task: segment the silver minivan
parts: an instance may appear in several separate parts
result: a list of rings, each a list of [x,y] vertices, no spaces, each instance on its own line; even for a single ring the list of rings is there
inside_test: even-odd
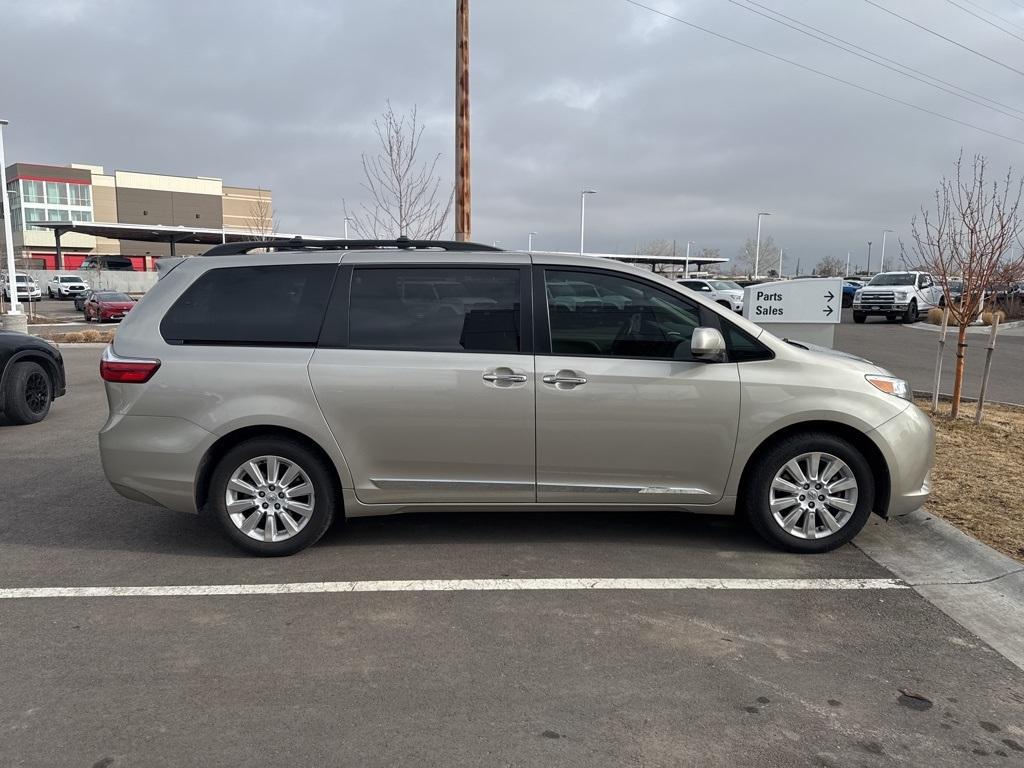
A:
[[[906,513],[926,501],[934,447],[931,421],[911,402],[908,384],[869,362],[774,336],[705,298],[657,275],[606,259],[507,252],[470,243],[398,241],[261,242],[223,245],[172,266],[125,319],[101,363],[110,415],[99,436],[103,467],[112,487],[129,499],[216,517],[231,540],[254,555],[290,555],[318,541],[334,518],[418,511],[661,510],[743,515],[771,543],[796,552],[826,552],[852,539],[873,512],[885,516]]]

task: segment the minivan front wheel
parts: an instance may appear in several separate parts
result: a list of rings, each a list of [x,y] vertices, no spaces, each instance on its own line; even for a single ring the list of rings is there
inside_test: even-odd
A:
[[[321,457],[297,442],[276,438],[258,438],[243,442],[228,451],[218,463],[211,480],[209,501],[222,527],[232,542],[249,553],[266,556],[292,555],[315,543],[327,529],[333,520],[336,501],[331,471]]]
[[[874,483],[871,468],[857,448],[842,438],[823,433],[807,433],[786,438],[761,455],[748,480],[744,495],[744,509],[755,529],[769,542],[793,552],[812,553],[830,551],[850,541],[866,523],[874,503]]]

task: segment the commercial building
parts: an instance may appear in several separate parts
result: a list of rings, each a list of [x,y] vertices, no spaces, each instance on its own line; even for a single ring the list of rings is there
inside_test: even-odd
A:
[[[267,234],[273,230],[272,196],[270,190],[225,185],[219,177],[185,177],[121,171],[106,174],[102,166],[75,164],[62,166],[15,163],[6,168],[10,196],[15,258],[20,268],[75,270],[90,255],[116,255],[128,258],[136,270],[155,270],[153,259],[170,254],[170,246],[165,243],[109,239],[73,231],[63,233],[58,254],[53,230],[34,226],[34,222],[50,221],[89,222],[176,226]],[[199,253],[207,247],[182,243],[176,248],[179,255]]]

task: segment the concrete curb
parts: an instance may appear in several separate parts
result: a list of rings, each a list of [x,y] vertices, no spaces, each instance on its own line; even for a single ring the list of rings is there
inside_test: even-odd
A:
[[[98,349],[102,349],[108,347],[110,342],[55,342],[58,349],[71,349],[75,348]]]
[[[922,510],[884,521],[874,516],[854,542],[865,554],[911,586],[923,597],[974,634],[1020,669],[1024,668],[1024,565],[988,547],[949,523]]]
[[[985,406],[994,405],[1016,410],[1024,410],[1024,404],[1013,403],[1009,402],[986,399]],[[913,389],[912,393],[914,397],[931,399],[933,395],[932,391]],[[961,395],[961,403],[972,404],[976,404],[979,398]],[[939,402],[950,402],[952,399],[952,394],[939,392]]]
[[[924,321],[920,321],[915,323],[902,325],[902,327],[923,330],[929,330],[941,332],[941,325],[936,325]],[[999,324],[1000,332],[1024,327],[1024,320],[1008,321]],[[972,325],[967,329],[968,334],[973,335],[982,334],[986,335],[990,333],[990,327],[985,325]],[[956,326],[951,325],[948,332],[955,336],[956,332]]]

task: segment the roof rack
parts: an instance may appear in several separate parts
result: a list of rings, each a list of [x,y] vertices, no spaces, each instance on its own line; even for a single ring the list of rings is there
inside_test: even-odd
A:
[[[366,239],[360,240],[344,239],[306,240],[301,237],[282,239],[257,240],[217,245],[204,252],[202,256],[221,256],[245,254],[258,249],[272,249],[276,251],[321,250],[357,250],[380,249],[467,251],[492,251],[499,252],[504,249],[472,242],[435,240],[414,240],[404,236],[391,240],[380,240]]]

